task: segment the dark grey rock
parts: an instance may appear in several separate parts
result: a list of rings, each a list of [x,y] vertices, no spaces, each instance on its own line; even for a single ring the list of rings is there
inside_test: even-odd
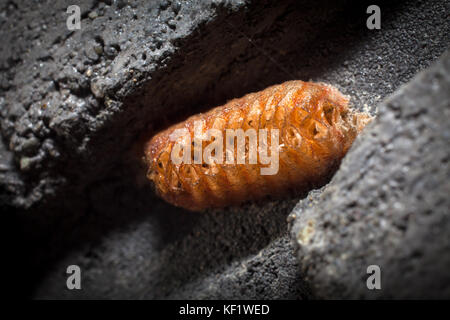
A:
[[[108,217],[84,217],[82,223],[91,225],[77,237],[99,238],[95,244],[82,241],[68,255],[64,255],[47,272],[35,294],[36,298],[128,298],[151,299],[299,299],[308,296],[308,291],[302,280],[294,249],[286,232],[286,217],[298,200],[292,199],[288,201],[272,201],[257,205],[251,204],[238,208],[210,211],[200,214],[191,213],[176,209],[166,204],[153,201],[149,208],[145,208],[145,203],[135,203],[135,212],[130,216],[122,218],[122,226],[116,221],[109,225],[116,230],[95,236],[96,231],[103,230]],[[72,264],[80,265],[82,273],[82,292],[65,290],[66,267]],[[109,196],[110,209],[119,206],[131,196],[129,191],[119,191],[108,186],[112,192]],[[151,214],[153,212],[165,212],[164,216]],[[101,204],[96,210],[106,211]],[[131,223],[126,221],[131,218],[136,221]],[[143,196],[149,190],[141,190]]]
[[[280,201],[197,215],[175,209],[155,198],[145,182],[143,172],[136,163],[140,156],[136,143],[143,133],[151,133],[189,115],[270,85],[292,79],[324,81],[334,84],[351,97],[356,108],[373,110],[379,102],[442,54],[450,40],[446,4],[440,1],[392,3],[382,3],[382,30],[370,31],[365,26],[367,4],[347,2],[269,1],[79,1],[82,13],[81,30],[67,31],[65,11],[71,0],[45,3],[13,1],[0,3],[0,37],[7,46],[0,46],[0,207],[5,220],[0,234],[4,237],[5,272],[16,294],[37,297],[83,297],[136,298],[201,297],[298,298],[309,297],[287,238],[285,218],[301,195],[290,201]],[[82,265],[85,289],[79,293],[64,290],[65,268],[70,262]],[[99,13],[95,20],[88,17],[92,11]]]
[[[313,193],[293,210],[292,218],[295,220],[291,236],[298,247],[298,255],[303,273],[315,296],[327,298],[450,298],[450,170],[450,54],[448,50],[439,61],[381,104],[377,118],[355,142],[332,181],[320,192]],[[366,285],[368,265],[378,265],[381,269],[381,290],[368,290]]]

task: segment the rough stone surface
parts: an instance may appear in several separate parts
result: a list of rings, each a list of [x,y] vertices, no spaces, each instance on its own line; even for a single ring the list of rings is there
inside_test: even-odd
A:
[[[312,193],[295,208],[291,216],[295,221],[292,230],[293,241],[298,244],[298,255],[305,279],[311,286],[312,292],[316,297],[339,298],[450,298],[450,292],[450,159],[450,50],[433,67],[417,76],[412,82],[401,88],[380,106],[377,118],[355,142],[334,178],[321,192]],[[378,265],[381,269],[381,290],[368,290],[366,285],[368,265]]]
[[[170,207],[153,196],[136,161],[140,156],[135,140],[193,113],[279,82],[294,79],[325,81],[333,84],[349,95],[357,108],[374,111],[377,104],[443,53],[449,42],[448,8],[443,1],[382,2],[382,30],[366,29],[366,3],[317,1],[174,1],[79,1],[82,13],[81,30],[68,31],[66,25],[68,1],[47,2],[9,1],[0,3],[0,37],[6,45],[0,47],[0,206],[2,214],[2,245],[6,263],[2,265],[13,294],[35,297],[180,298],[184,297],[303,298],[310,297],[288,239],[286,218],[298,199],[272,201],[202,214],[192,214]],[[79,264],[83,270],[84,288],[80,293],[64,290],[67,264]]]
[[[195,215],[175,209],[163,203],[152,209],[166,212],[164,217],[143,218],[100,237],[97,243],[83,245],[60,260],[47,274],[43,281],[43,285],[37,288],[36,297],[43,298],[98,298],[193,299],[235,299],[239,298],[256,299],[296,299],[308,296],[306,286],[302,281],[300,270],[290,239],[286,235],[286,214],[292,210],[298,200],[293,199],[289,201],[264,203],[264,205],[249,205],[239,208],[208,212],[203,215]],[[78,264],[85,272],[83,278],[83,290],[79,292],[65,290],[66,275],[64,271],[69,264]],[[104,224],[105,217],[91,219],[93,233]],[[111,198],[111,206],[117,206],[122,200],[115,201]]]

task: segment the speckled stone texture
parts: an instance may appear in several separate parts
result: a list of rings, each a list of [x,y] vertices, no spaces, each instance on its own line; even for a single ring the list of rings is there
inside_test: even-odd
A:
[[[337,298],[450,298],[450,184],[450,50],[434,66],[419,75],[380,105],[377,118],[356,141],[332,181],[320,192],[311,193],[308,198],[300,202],[291,215],[295,222],[292,231],[293,240],[297,244],[299,260],[305,277],[316,297]],[[381,270],[381,290],[368,290],[366,284],[368,265],[378,265]]]
[[[77,1],[82,11],[81,30],[71,31],[66,29],[67,7],[73,1],[4,1],[0,3],[0,103],[0,209],[2,214],[1,237],[3,289],[12,295],[41,298],[308,298],[313,296],[304,279],[288,233],[286,218],[304,194],[285,200],[269,200],[240,207],[195,214],[171,207],[154,196],[139,165],[139,139],[197,112],[276,83],[297,79],[329,82],[350,96],[356,109],[375,111],[378,104],[442,54],[449,42],[448,5],[443,1],[378,2],[382,9],[382,30],[366,29],[367,3],[346,1],[175,1],[110,1]],[[65,290],[66,266],[77,263],[82,269],[82,291]]]

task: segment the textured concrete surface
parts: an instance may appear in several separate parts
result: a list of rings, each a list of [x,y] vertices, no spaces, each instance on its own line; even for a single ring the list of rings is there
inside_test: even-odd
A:
[[[298,255],[305,279],[311,286],[313,294],[318,297],[349,298],[450,298],[450,290],[450,164],[450,50],[433,67],[417,76],[412,82],[401,88],[380,106],[377,118],[355,142],[334,178],[321,192],[312,193],[307,199],[301,201],[291,214],[295,221],[292,231],[293,240],[298,246]],[[378,265],[381,269],[381,290],[368,290],[366,284],[368,265]]]
[[[0,47],[0,206],[3,216],[2,244],[6,263],[2,265],[12,292],[18,295],[62,298],[150,298],[187,297],[306,298],[311,296],[289,241],[286,218],[302,195],[296,195],[290,200],[276,200],[201,214],[192,214],[173,208],[154,197],[139,167],[136,140],[188,115],[272,84],[292,79],[327,81],[350,95],[356,108],[374,111],[378,103],[442,54],[449,42],[448,5],[442,1],[382,3],[382,29],[370,31],[365,26],[367,4],[350,2],[262,1],[162,1],[79,1],[82,12],[81,30],[70,32],[65,28],[67,2],[3,2],[0,6],[0,37],[9,45]],[[79,264],[83,271],[83,291],[77,292],[64,290],[67,264]]]

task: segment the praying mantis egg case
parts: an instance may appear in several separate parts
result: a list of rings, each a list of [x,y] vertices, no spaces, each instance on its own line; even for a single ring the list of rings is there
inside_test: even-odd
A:
[[[271,195],[282,195],[293,189],[301,189],[314,184],[328,176],[344,156],[358,134],[372,118],[368,114],[351,110],[348,106],[349,99],[332,86],[322,83],[305,82],[297,80],[275,85],[258,92],[249,94],[203,113],[195,115],[158,133],[145,144],[145,163],[148,168],[147,177],[152,181],[159,196],[171,204],[193,211],[199,211],[209,208],[224,207]],[[239,163],[237,147],[231,140],[232,149],[227,150],[227,129],[242,129],[245,133],[249,128],[261,133],[260,129],[266,129],[268,137],[265,144],[261,139],[256,139],[256,163],[250,163],[250,139],[245,139],[245,163]],[[204,125],[203,130],[214,129],[222,134],[222,142],[206,139],[199,142],[203,150],[215,141],[217,148],[224,150],[223,155],[217,154],[216,162],[196,161],[200,154],[195,154],[196,142],[194,132],[196,122]],[[262,163],[262,154],[257,151],[267,149],[267,155],[274,155],[273,161],[277,161],[274,152],[278,152],[278,170],[271,174],[262,174],[262,170],[270,165]],[[189,161],[175,163],[171,156],[173,150],[181,156],[185,155],[178,149],[180,145],[186,147],[186,157]],[[178,142],[172,138],[177,129],[184,130],[184,135]],[[271,132],[278,128],[278,145],[274,149],[276,140],[272,140]]]

